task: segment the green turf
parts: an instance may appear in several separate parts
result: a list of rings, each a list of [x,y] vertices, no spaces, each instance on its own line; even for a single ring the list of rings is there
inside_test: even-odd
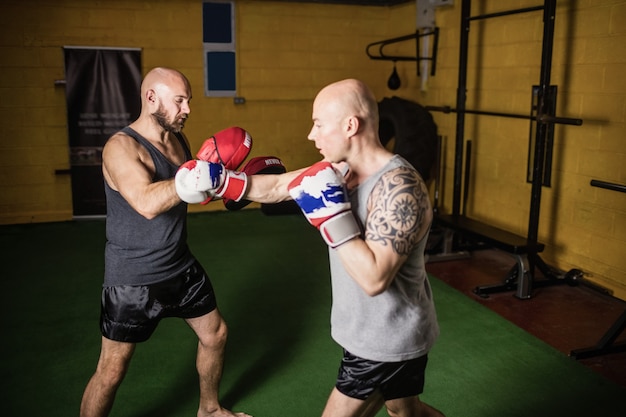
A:
[[[330,294],[326,248],[318,233],[299,215],[267,216],[257,209],[238,212],[194,214],[189,216],[190,248],[209,272],[217,293],[219,306],[229,325],[230,332],[221,392],[224,405],[261,417],[306,417],[320,414],[335,377],[340,350],[329,337]],[[103,269],[104,221],[92,220],[47,224],[0,226],[1,269],[0,318],[2,324],[1,407],[3,416],[76,417],[82,391],[95,366],[99,350],[99,300]],[[582,416],[622,417],[626,415],[625,391],[491,312],[481,305],[434,278],[432,283],[443,333],[430,356],[424,399],[451,417],[527,417]],[[126,380],[119,391],[112,417],[195,417],[198,397],[194,364],[196,339],[182,320],[164,320],[149,343],[139,345]]]

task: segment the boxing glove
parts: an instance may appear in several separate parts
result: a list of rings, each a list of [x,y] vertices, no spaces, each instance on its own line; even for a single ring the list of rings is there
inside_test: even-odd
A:
[[[210,199],[208,192],[204,191],[196,191],[187,187],[186,183],[185,174],[176,175],[175,180],[176,191],[180,199],[185,202],[191,204],[197,204],[202,203],[208,199]]]
[[[224,165],[226,169],[235,170],[241,165],[248,155],[251,149],[252,143],[252,139],[248,132],[241,128],[237,127],[230,127],[217,133],[208,139],[206,139],[197,154],[197,158],[209,162],[220,163]]]
[[[286,169],[282,162],[279,158],[272,156],[265,156],[261,157],[256,157],[249,160],[243,167],[241,171],[248,176],[252,175],[269,174],[278,174],[285,173]],[[224,198],[223,203],[228,210],[234,211],[239,210],[251,203],[250,200],[243,199],[239,201],[236,201]]]
[[[216,196],[233,200],[238,201],[242,199],[247,189],[247,174],[225,169],[223,165],[218,163],[214,163],[198,160],[190,160],[181,165],[175,176],[175,184],[177,193],[182,200],[188,203],[201,203]]]
[[[222,164],[228,170],[236,170],[243,162],[247,157],[251,149],[252,143],[252,139],[248,132],[239,127],[230,127],[215,134],[211,137],[206,139],[196,155],[198,159],[209,162]],[[210,196],[201,204],[208,204],[214,197]]]
[[[351,210],[351,206],[342,176],[329,162],[318,162],[304,171],[288,185],[289,194],[296,202],[309,222],[319,230],[324,240],[330,247],[335,248],[348,241],[360,235],[360,229]]]

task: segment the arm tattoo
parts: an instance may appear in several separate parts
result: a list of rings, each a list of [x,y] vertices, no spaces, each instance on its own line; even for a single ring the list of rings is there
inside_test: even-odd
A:
[[[429,199],[423,183],[416,172],[406,167],[401,167],[384,174],[374,187],[370,196],[368,204],[371,208],[367,218],[365,234],[366,239],[379,242],[384,245],[391,245],[395,252],[401,255],[408,255],[421,238],[421,230],[429,208]]]

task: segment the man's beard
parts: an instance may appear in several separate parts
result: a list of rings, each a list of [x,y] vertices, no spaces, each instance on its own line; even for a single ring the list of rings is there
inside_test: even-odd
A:
[[[181,131],[184,126],[184,123],[186,118],[182,118],[177,121],[171,123],[167,121],[167,117],[161,105],[158,110],[152,114],[156,121],[165,131],[173,133],[177,133]]]

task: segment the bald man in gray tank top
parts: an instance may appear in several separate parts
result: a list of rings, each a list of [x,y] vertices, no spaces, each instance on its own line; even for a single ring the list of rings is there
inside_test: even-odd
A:
[[[344,355],[340,365],[337,380],[323,412],[323,417],[372,417],[384,406],[392,417],[443,417],[441,412],[420,400],[419,396],[423,391],[427,356],[439,334],[439,330],[433,297],[425,267],[424,251],[433,216],[427,188],[419,174],[406,160],[383,147],[378,136],[378,108],[373,92],[362,82],[352,78],[328,85],[318,93],[313,104],[313,126],[308,137],[323,156],[323,160],[307,168],[278,175],[250,176],[246,199],[262,203],[274,203],[291,199],[296,201],[311,224],[317,227],[329,247],[332,289],[331,331],[333,339],[343,348]]]

